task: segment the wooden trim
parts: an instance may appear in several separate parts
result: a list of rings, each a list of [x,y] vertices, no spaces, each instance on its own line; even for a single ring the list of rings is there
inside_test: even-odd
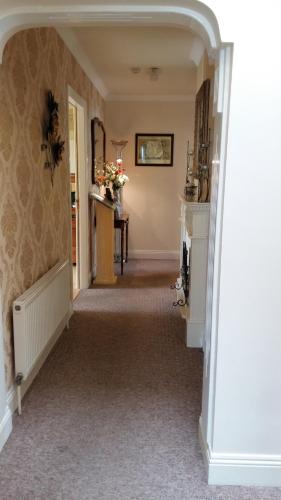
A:
[[[103,159],[105,164],[106,158],[106,135],[104,126],[102,121],[97,117],[96,117],[91,120],[91,139],[92,159],[91,165],[92,171],[92,184],[95,184],[95,127],[98,126],[102,129],[103,133]]]

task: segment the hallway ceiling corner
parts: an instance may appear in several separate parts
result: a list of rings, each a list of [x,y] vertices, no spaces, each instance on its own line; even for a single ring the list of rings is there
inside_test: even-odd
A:
[[[104,99],[106,99],[109,93],[109,91],[100,75],[98,73],[92,62],[88,56],[84,49],[81,45],[73,29],[72,28],[63,28],[56,28],[57,32],[80,65],[95,87]]]
[[[204,50],[204,42],[190,30],[181,27],[157,25],[138,25],[108,25],[73,27],[71,31],[85,58],[89,61],[107,90],[107,96],[152,96],[184,96],[188,98],[195,93],[197,68]],[[151,68],[159,68],[158,78],[151,78]],[[136,67],[138,71],[131,70]]]

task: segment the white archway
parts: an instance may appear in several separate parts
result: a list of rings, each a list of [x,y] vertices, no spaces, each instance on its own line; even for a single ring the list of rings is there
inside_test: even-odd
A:
[[[48,7],[40,6],[40,8],[32,7],[13,8],[5,12],[0,18],[0,62],[2,62],[3,53],[6,43],[14,34],[23,29],[42,26],[50,26],[54,27],[73,26],[97,25],[102,23],[113,24],[131,23],[132,24],[166,24],[187,27],[197,33],[203,40],[209,52],[219,49],[221,44],[218,23],[212,11],[206,6],[196,0],[190,0],[181,5],[181,1],[174,5],[161,5],[158,1],[153,5],[135,5],[132,3],[125,5],[116,5],[66,6],[58,6]]]
[[[215,142],[213,164],[214,174],[212,180],[212,191],[209,248],[208,270],[207,313],[206,322],[207,328],[204,371],[202,415],[200,425],[201,440],[206,456],[211,448],[213,432],[213,404],[215,396],[216,382],[216,355],[217,319],[219,299],[221,242],[224,188],[224,175],[226,155],[232,56],[232,47],[221,43],[218,23],[214,14],[207,6],[196,0],[188,0],[184,2],[177,2],[173,5],[162,5],[156,0],[154,5],[135,5],[133,1],[125,5],[106,5],[43,7],[25,7],[7,10],[0,18],[0,63],[7,41],[16,33],[24,29],[45,26],[55,27],[95,25],[103,24],[136,25],[172,25],[189,28],[196,33],[203,39],[208,53],[216,58],[216,79],[215,86],[217,90],[214,103],[215,125]],[[3,393],[5,387],[4,372],[0,371],[0,389]],[[0,416],[3,422],[4,414]]]

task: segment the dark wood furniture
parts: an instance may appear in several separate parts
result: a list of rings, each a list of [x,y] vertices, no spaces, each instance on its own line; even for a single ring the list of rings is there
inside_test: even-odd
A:
[[[76,174],[74,173],[70,173],[71,205],[72,228],[72,265],[76,265],[77,261],[76,248],[77,245],[76,240],[76,227],[77,223],[76,202],[76,193],[77,189],[76,180]]]
[[[120,216],[114,219],[114,228],[116,229],[120,229],[121,233],[121,275],[123,275],[123,270],[124,260],[127,262],[128,260],[128,241],[129,219],[129,215],[124,213]],[[125,250],[126,248],[125,260],[124,258],[124,236],[125,238]]]
[[[71,210],[72,216],[72,264],[76,265],[76,208],[74,207],[73,206]]]

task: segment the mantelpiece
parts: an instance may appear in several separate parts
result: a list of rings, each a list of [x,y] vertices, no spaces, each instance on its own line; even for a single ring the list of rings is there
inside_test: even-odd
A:
[[[207,282],[208,233],[209,229],[209,215],[210,203],[193,203],[185,201],[181,196],[181,267],[182,265],[182,252],[183,242],[186,242],[188,253],[189,277],[189,290],[188,303],[185,307],[181,306],[182,314],[186,319],[186,345],[189,347],[202,347],[205,327],[206,288]],[[182,296],[182,291],[178,290],[178,298]],[[182,282],[178,280],[179,285]]]

